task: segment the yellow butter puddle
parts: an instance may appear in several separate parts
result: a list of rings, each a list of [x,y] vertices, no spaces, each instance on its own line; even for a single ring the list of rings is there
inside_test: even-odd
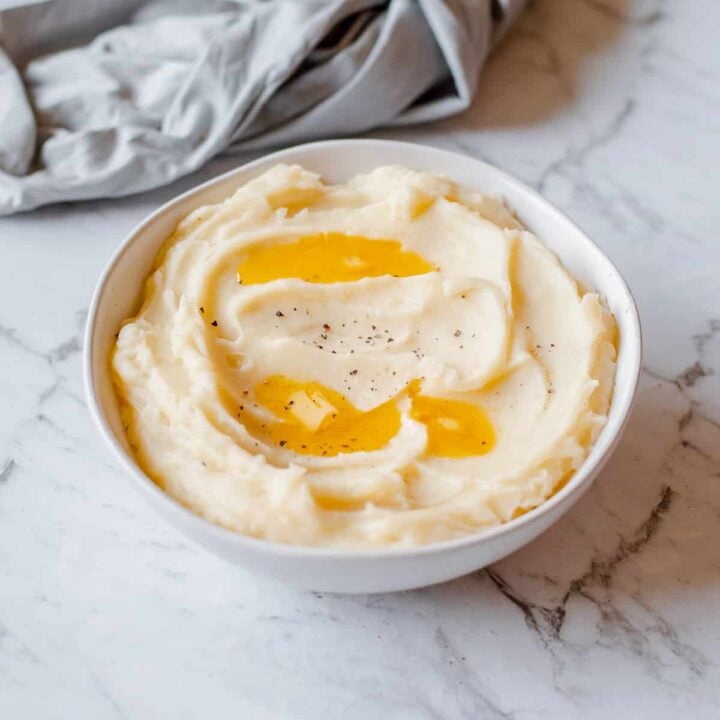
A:
[[[484,454],[493,448],[495,437],[493,427],[485,413],[476,405],[460,401],[421,395],[416,395],[412,400],[411,417],[426,426],[428,435],[427,453],[434,456],[445,457],[464,457]]]
[[[363,278],[390,275],[397,277],[406,277],[428,273],[437,269],[415,252],[403,250],[401,243],[395,240],[375,239],[332,232],[303,235],[297,241],[253,248],[240,263],[237,270],[238,280],[243,284],[260,284],[279,279],[294,278],[314,283],[352,282]]]
[[[266,378],[253,389],[253,399],[239,403],[236,414],[251,435],[265,442],[303,455],[334,456],[345,453],[377,450],[387,445],[400,429],[401,417],[395,398],[367,411],[359,410],[341,394],[314,381],[302,382],[279,375]],[[417,383],[411,383],[406,391],[411,397],[411,417],[426,426],[428,436],[427,453],[434,456],[454,458],[485,454],[492,449],[495,439],[493,427],[483,411],[475,404],[417,394]],[[263,419],[257,412],[257,404],[272,412],[273,419]]]
[[[382,449],[398,432],[401,425],[401,414],[394,398],[368,411],[359,410],[341,394],[317,382],[304,382],[277,375],[265,379],[254,388],[252,401],[239,404],[235,413],[252,436],[263,441],[303,455],[327,456]],[[383,276],[408,277],[432,272],[437,269],[420,255],[404,249],[398,240],[374,239],[335,232],[326,232],[302,236],[295,241],[251,248],[237,267],[238,281],[244,285],[259,284],[293,277],[309,283],[352,282],[363,278]],[[428,434],[427,453],[441,457],[463,457],[487,453],[492,449],[495,439],[492,425],[480,408],[471,403],[419,395],[419,383],[413,381],[405,391],[411,398],[411,418],[425,425]],[[263,417],[257,406],[270,410],[273,418]]]

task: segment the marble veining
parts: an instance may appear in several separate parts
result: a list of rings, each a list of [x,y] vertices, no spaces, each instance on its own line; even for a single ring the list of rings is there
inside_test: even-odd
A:
[[[145,215],[177,193],[246,159],[228,156],[173,186],[126,199],[57,206],[0,221],[0,555],[0,718],[310,718],[529,719],[552,718],[700,718],[720,716],[720,317],[717,180],[720,49],[703,29],[720,26],[720,5],[702,0],[535,0],[491,60],[482,78],[475,106],[459,117],[428,126],[376,132],[371,135],[421,141],[486,159],[533,185],[584,227],[618,264],[635,292],[643,320],[646,351],[638,401],[622,444],[594,486],[562,520],[537,541],[488,569],[437,587],[395,595],[346,597],[299,592],[237,570],[187,543],[146,507],[103,446],[87,415],[80,374],[82,328],[95,279],[118,241]]]

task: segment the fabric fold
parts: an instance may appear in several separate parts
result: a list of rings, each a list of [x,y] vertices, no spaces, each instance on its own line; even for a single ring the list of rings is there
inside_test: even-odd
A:
[[[55,202],[125,195],[163,185],[193,171],[222,151],[269,148],[318,138],[361,133],[375,126],[424,122],[459,112],[470,104],[478,75],[492,45],[523,0],[303,0],[247,1],[217,0],[86,0],[51,0],[0,12],[0,214],[8,214]]]

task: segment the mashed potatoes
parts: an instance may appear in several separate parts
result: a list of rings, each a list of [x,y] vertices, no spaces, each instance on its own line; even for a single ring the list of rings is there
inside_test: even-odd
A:
[[[421,544],[454,538],[502,523],[542,503],[579,467],[607,417],[615,370],[614,321],[594,293],[582,294],[562,264],[498,201],[462,189],[446,178],[385,166],[340,186],[325,185],[315,173],[280,164],[241,188],[223,203],[198,209],[181,222],[159,256],[138,315],[122,327],[111,361],[129,442],[144,470],[170,495],[205,518],[240,533],[285,543],[359,547]]]

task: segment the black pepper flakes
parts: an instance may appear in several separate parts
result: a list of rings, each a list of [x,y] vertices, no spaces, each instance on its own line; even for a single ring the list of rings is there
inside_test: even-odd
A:
[[[275,314],[278,317],[284,317],[284,313],[279,310],[277,310]]]
[[[216,327],[218,326],[218,322],[219,321],[215,320],[210,324],[214,327]]]

